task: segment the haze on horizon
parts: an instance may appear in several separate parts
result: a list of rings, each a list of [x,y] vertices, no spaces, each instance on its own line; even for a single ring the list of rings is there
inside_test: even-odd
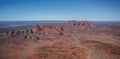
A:
[[[120,19],[120,1],[118,0],[0,0],[0,21],[23,21],[25,20],[29,21],[40,20],[81,20],[98,21],[119,21]]]

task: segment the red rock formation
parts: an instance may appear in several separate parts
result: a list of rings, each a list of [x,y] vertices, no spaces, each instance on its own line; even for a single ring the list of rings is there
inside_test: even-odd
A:
[[[8,34],[10,36],[14,34],[14,31],[9,31]]]
[[[57,31],[61,31],[61,27],[60,26],[56,24],[52,24],[51,27]]]
[[[61,35],[59,34],[63,32],[61,31],[63,31],[61,26],[54,24],[50,25],[43,25],[42,27],[41,34],[44,35],[48,36],[49,35]]]
[[[72,30],[72,27],[78,27],[79,30],[84,30],[92,28],[96,27],[95,26],[93,23],[86,21],[77,22],[75,21],[69,21],[66,23],[68,27],[71,27]],[[71,28],[69,28],[69,29],[70,29]]]
[[[73,20],[74,21],[69,21],[67,22],[67,26],[76,26],[77,24],[77,22]]]
[[[79,22],[78,26],[79,30],[84,30],[89,28],[93,28],[94,26],[94,24],[87,21],[83,21]]]
[[[55,24],[51,24],[53,25],[37,25],[32,28],[33,29],[28,30],[26,29],[18,31],[10,31],[3,34],[5,35],[9,35],[7,36],[15,35],[13,36],[21,34],[25,35],[26,34],[39,33],[41,35],[46,35],[44,36],[53,35],[61,35],[61,34],[63,31],[62,26]]]
[[[35,25],[33,29],[32,28],[33,33],[36,33],[40,31],[40,26],[39,25]]]
[[[15,31],[14,34],[14,36],[20,34],[20,31]]]
[[[44,30],[40,33],[46,36],[49,35],[50,29],[42,29]]]
[[[5,32],[4,35],[7,36],[13,36],[14,35],[14,31],[8,31],[10,32]]]
[[[118,36],[117,36],[113,34],[119,32],[120,32],[120,31],[117,31],[115,32],[113,30],[109,31],[108,32],[110,33],[107,33],[107,29],[106,31],[98,30],[91,32],[89,30],[81,32],[81,31],[79,32],[79,30],[82,30],[90,29],[95,27],[96,26],[92,23],[86,21],[78,22],[74,21],[71,21],[67,22],[67,25],[65,24],[63,24],[67,26],[56,25],[58,24],[46,25],[35,25],[33,29],[25,30],[27,29],[16,31],[11,31],[4,33],[4,36],[0,36],[0,59],[93,59],[95,55],[96,56],[99,57],[94,59],[105,59],[100,55],[104,55],[109,57],[111,57],[107,59],[119,59],[120,51],[120,44],[119,46],[120,40],[120,35]],[[113,26],[112,28],[118,30],[119,30],[119,28],[118,26],[116,27]],[[103,28],[103,26],[99,26],[99,28]],[[89,52],[92,51],[93,51],[93,53]],[[113,31],[113,32],[114,33],[110,32]],[[60,35],[63,34],[62,36]],[[80,29],[78,30],[76,29]],[[101,32],[103,33],[100,33]],[[111,35],[108,35],[109,34]],[[14,53],[15,52],[17,53]]]

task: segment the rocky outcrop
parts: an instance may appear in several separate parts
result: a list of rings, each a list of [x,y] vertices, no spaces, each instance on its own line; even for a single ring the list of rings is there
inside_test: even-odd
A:
[[[78,22],[73,20],[71,21],[69,21],[65,24],[68,26],[76,26]]]
[[[33,33],[36,33],[40,31],[40,26],[39,25],[35,25],[33,29],[32,28]]]
[[[73,21],[69,21],[66,23],[67,27],[76,27],[80,30],[84,30],[92,28],[96,27],[95,26],[93,23],[86,21],[79,21],[81,22]]]
[[[46,35],[44,36],[53,35],[61,35],[63,33],[63,29],[62,26],[56,24],[52,24],[50,25],[36,25],[31,29],[27,30],[27,29],[17,31],[13,31],[5,32],[4,35],[7,36],[14,36],[19,35],[22,34],[20,35],[30,34],[35,33],[33,34]]]
[[[118,32],[120,32],[120,31],[111,32],[114,30],[112,30],[110,31],[106,29],[106,26],[100,26],[96,27],[94,24],[87,21],[75,22],[77,21],[68,21],[67,23],[63,24],[59,24],[36,25],[31,29],[28,30],[28,29],[5,32],[3,36],[0,36],[0,59],[36,59],[105,59],[105,57],[111,57],[106,59],[119,59],[120,51],[120,47],[119,43],[120,36]],[[118,30],[119,30],[119,28],[118,26],[116,27],[113,26],[112,28]],[[105,28],[105,30],[97,30],[100,28],[101,29]],[[91,30],[95,28],[95,32],[94,30]],[[119,36],[115,35],[118,34]],[[15,52],[17,53],[12,53]],[[96,29],[97,27],[98,29]],[[115,33],[117,34],[114,34]]]
[[[5,32],[4,35],[7,36],[13,36],[15,32],[13,31],[8,31],[10,32]]]
[[[90,22],[86,21],[81,21],[81,23],[80,21],[78,25],[81,26],[92,27],[94,26],[94,24]]]
[[[79,30],[83,30],[90,29],[96,26],[94,24],[87,21],[81,21],[80,23],[79,21],[78,28]]]
[[[26,34],[30,34],[33,33],[32,30],[31,30],[23,29],[25,30],[21,30],[13,31],[6,32],[2,35],[9,36],[14,36],[22,34],[22,35]]]
[[[66,29],[64,29],[63,30],[63,26],[61,25],[56,24],[44,25],[36,25],[31,29],[27,30],[27,29],[16,31],[11,31],[4,33],[4,35],[11,36],[15,36],[20,34],[24,34],[22,35],[27,34],[36,34],[48,36],[49,35],[62,35],[64,32],[64,30],[69,31],[68,30],[73,28],[74,28],[74,27],[79,29],[80,30],[84,30],[92,28],[95,26],[94,24],[87,21],[83,21],[79,22],[75,21],[68,21],[66,24]],[[69,28],[70,26],[72,28]],[[67,28],[67,27],[68,27],[68,28]]]
[[[42,26],[43,28],[41,32],[41,34],[46,36],[49,35],[61,35],[61,34],[63,31],[62,27],[56,24],[52,24],[52,25],[45,26],[47,25],[43,26],[45,25]]]
[[[15,31],[13,35],[15,36],[16,35],[20,34],[22,32],[18,31]]]
[[[25,29],[21,31],[21,32],[25,34],[29,34],[30,32],[30,34],[34,32],[30,29],[29,30]]]

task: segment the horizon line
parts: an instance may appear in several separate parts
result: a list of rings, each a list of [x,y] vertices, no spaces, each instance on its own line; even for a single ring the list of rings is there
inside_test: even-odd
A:
[[[120,21],[120,20],[0,20],[1,21]]]

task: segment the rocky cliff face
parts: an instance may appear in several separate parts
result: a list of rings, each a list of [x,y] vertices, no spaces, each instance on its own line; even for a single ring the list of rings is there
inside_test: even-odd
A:
[[[62,31],[63,33],[62,27],[56,24],[51,24],[53,25],[38,25],[36,26],[32,29],[33,33],[40,33],[40,35],[46,35],[44,36],[53,35],[61,35]]]
[[[80,30],[83,30],[95,28],[95,25],[93,23],[86,21],[79,21],[81,22],[73,21],[68,21],[67,24],[67,26],[72,27],[76,27]]]
[[[62,35],[63,31],[63,30],[62,26],[56,24],[52,24],[50,25],[35,25],[32,29],[28,30],[24,29],[25,30],[13,31],[5,32],[4,35],[7,36],[14,36],[18,35],[31,34],[38,34],[47,36],[50,35]]]
[[[87,21],[82,21],[80,22],[79,22],[78,27],[80,30],[91,29],[89,28],[94,28],[96,26],[94,24]]]

